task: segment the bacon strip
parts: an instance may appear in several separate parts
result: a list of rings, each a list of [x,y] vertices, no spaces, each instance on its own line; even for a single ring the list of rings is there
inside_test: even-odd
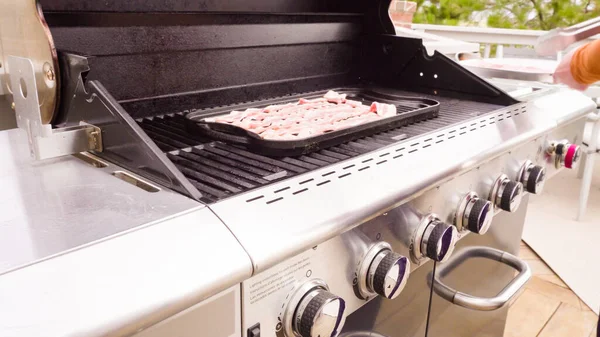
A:
[[[227,115],[204,119],[208,122],[222,123],[235,125],[260,135],[263,139],[280,140],[290,140],[301,139],[359,125],[383,118],[391,117],[397,114],[396,105],[374,102],[370,105],[365,105],[360,101],[346,99],[347,95],[338,93],[334,91],[329,91],[323,97],[312,99],[299,98],[299,102],[266,106],[262,109],[251,108],[244,111],[232,111]]]

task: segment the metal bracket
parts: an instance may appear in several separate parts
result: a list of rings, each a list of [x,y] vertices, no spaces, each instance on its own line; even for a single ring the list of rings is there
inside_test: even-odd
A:
[[[13,56],[8,57],[9,72],[18,127],[25,130],[28,136],[31,156],[37,160],[57,157],[87,151],[103,152],[102,134],[100,128],[80,121],[80,125],[53,129],[51,124],[43,124],[42,119],[33,63],[30,59]]]

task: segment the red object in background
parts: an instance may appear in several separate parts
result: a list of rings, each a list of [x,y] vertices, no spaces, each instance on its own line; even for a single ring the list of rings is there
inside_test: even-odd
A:
[[[395,26],[410,28],[412,23],[414,14],[417,8],[417,3],[410,1],[404,1],[392,0],[389,10],[389,15]]]

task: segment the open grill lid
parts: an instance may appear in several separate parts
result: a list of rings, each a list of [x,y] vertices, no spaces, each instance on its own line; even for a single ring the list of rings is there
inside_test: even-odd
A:
[[[382,87],[504,105],[515,103],[508,95],[440,54],[428,55],[420,40],[397,37],[388,14],[390,0],[328,0],[200,1],[196,2],[163,0],[83,2],[71,0],[39,0],[59,54],[61,86],[60,91],[61,100],[54,126],[67,127],[85,122],[101,129],[102,151],[97,154],[143,176],[200,201],[203,196],[138,124],[136,120],[169,114],[340,87]]]

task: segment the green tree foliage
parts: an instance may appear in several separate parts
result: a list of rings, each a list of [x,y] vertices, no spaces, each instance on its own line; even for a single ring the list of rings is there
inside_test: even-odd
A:
[[[452,25],[479,25],[483,23],[487,27],[546,30],[572,25],[600,15],[600,0],[417,0],[418,8],[414,18],[414,23],[422,23]]]

